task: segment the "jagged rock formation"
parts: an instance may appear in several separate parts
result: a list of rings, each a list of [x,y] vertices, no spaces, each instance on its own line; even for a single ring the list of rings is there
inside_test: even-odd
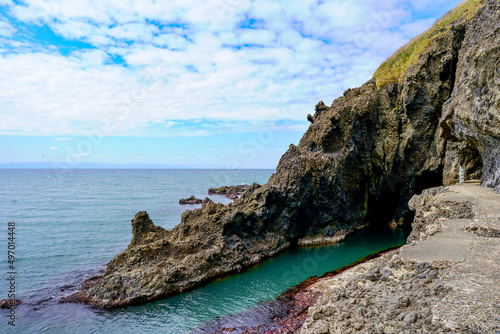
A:
[[[228,205],[205,203],[201,209],[184,212],[179,225],[171,231],[155,230],[149,223],[147,239],[136,233],[133,238],[144,242],[132,242],[126,250],[111,261],[102,279],[82,291],[77,299],[93,304],[108,307],[144,302],[189,289],[222,275],[241,270],[292,245],[337,241],[347,234],[368,224],[381,224],[407,216],[409,198],[426,188],[444,183],[449,185],[456,177],[456,164],[467,165],[470,173],[478,176],[483,163],[483,184],[498,185],[498,119],[498,43],[492,44],[498,39],[499,3],[495,0],[470,0],[459,7],[458,13],[439,21],[427,36],[425,48],[412,56],[415,60],[407,65],[400,79],[380,81],[378,76],[358,88],[348,90],[329,107],[322,102],[318,103],[310,126],[298,145],[291,145],[266,185],[251,185],[240,198]],[[477,79],[481,85],[481,96],[467,101],[476,91]],[[475,108],[469,111],[463,99]],[[450,143],[444,139],[464,140]],[[473,75],[465,76],[470,67]],[[483,63],[483,57],[487,57],[488,64]]]
[[[202,204],[211,201],[208,197],[202,200],[195,197],[196,196],[191,196],[188,198],[179,200],[179,204],[183,205],[188,204]]]
[[[224,186],[217,188],[211,188],[208,190],[208,194],[211,195],[217,194],[221,195],[225,195],[228,198],[233,200],[238,198],[250,187],[247,185],[238,185],[236,186]]]

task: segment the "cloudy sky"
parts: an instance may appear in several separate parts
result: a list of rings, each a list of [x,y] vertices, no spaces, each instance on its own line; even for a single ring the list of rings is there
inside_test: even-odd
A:
[[[143,0],[139,1],[123,0],[0,0],[0,163],[43,161],[69,162],[152,163],[194,167],[273,168],[290,143],[297,143],[308,125],[306,114],[314,112],[314,105],[322,99],[329,106],[345,89],[365,83],[384,59],[460,2],[456,0],[204,0]]]

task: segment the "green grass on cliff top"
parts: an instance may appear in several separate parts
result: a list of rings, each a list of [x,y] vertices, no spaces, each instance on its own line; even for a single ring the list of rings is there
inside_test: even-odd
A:
[[[429,47],[437,37],[446,32],[450,29],[449,23],[459,18],[463,18],[467,21],[472,19],[475,13],[484,0],[465,0],[456,7],[447,13],[430,28],[420,35],[414,38],[408,43],[402,47],[386,60],[376,71],[373,76],[376,80],[378,88],[386,84],[392,82],[397,82],[402,79],[408,66],[414,64],[417,60],[419,55]]]

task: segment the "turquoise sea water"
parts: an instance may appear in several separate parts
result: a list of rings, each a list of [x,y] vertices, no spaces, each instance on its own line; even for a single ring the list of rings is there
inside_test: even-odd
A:
[[[16,294],[25,303],[16,309],[16,327],[8,326],[7,310],[0,310],[0,332],[25,333],[188,333],[215,318],[248,310],[274,298],[292,286],[313,275],[319,275],[350,263],[369,253],[404,242],[406,235],[401,232],[364,232],[351,237],[341,244],[327,247],[291,250],[245,272],[212,283],[193,291],[144,305],[108,311],[95,310],[83,305],[58,303],[61,297],[72,293],[84,279],[96,274],[114,256],[126,248],[131,238],[131,220],[137,211],[146,210],[155,224],[171,230],[179,221],[183,210],[201,207],[197,205],[180,206],[177,200],[193,195],[204,199],[208,188],[225,185],[265,183],[274,170],[82,170],[0,170],[0,234],[1,264],[0,299],[7,298],[7,225],[10,220],[16,222]],[[222,196],[210,196],[212,200],[226,203],[230,201]]]

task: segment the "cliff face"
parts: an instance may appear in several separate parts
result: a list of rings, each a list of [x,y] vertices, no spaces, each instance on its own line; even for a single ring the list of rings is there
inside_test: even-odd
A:
[[[499,6],[497,0],[485,0],[476,15],[470,10],[433,30],[423,51],[418,53],[398,80],[385,80],[381,88],[379,79],[372,79],[359,88],[349,89],[329,107],[322,102],[317,104],[314,116],[307,116],[312,123],[297,146],[291,145],[266,185],[252,185],[241,197],[228,206],[212,203],[204,204],[201,209],[185,212],[179,225],[171,231],[155,228],[146,213],[140,213],[133,219],[133,241],[126,250],[111,261],[105,274],[96,284],[87,286],[75,299],[106,307],[140,303],[192,288],[219,276],[243,269],[290,246],[336,241],[355,229],[366,225],[402,219],[408,212],[407,202],[413,194],[432,186],[452,183],[457,177],[457,165],[465,165],[469,175],[483,175],[483,184],[499,187],[498,38]],[[476,5],[482,1],[470,0]]]
[[[475,20],[470,23],[460,52],[456,76],[456,86],[450,99],[445,103],[443,116],[440,124],[444,131],[445,139],[464,142],[477,150],[482,158],[483,167],[482,172],[482,185],[489,187],[493,187],[500,192],[500,51],[500,20],[498,1],[485,1],[484,6],[478,10]]]

